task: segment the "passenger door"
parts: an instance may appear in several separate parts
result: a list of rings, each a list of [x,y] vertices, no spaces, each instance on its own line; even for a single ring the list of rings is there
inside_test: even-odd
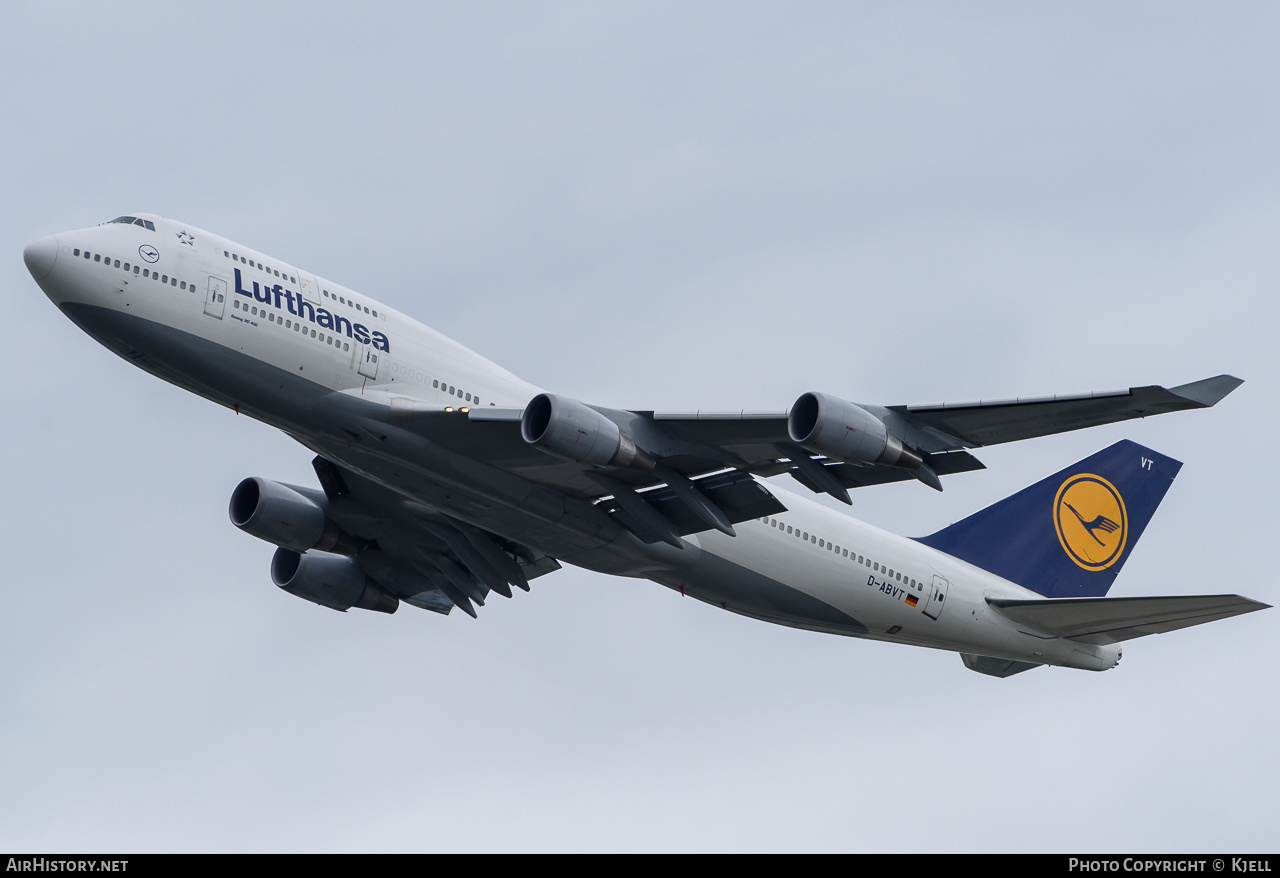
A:
[[[359,374],[371,380],[376,379],[379,365],[380,352],[370,344],[358,345],[359,364],[358,369]]]
[[[947,580],[941,576],[934,574],[932,586],[926,587],[927,592],[924,606],[922,610],[925,615],[936,621],[939,617],[943,609],[948,586]]]
[[[228,281],[209,275],[204,311],[205,315],[219,319],[223,318],[226,294],[228,289]]]
[[[310,274],[298,269],[297,274],[299,289],[303,296],[309,301],[318,304],[321,299],[321,293],[315,278]]]

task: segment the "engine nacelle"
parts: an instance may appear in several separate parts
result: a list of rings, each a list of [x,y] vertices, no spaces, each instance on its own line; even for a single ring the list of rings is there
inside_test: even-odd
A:
[[[827,394],[810,392],[802,395],[793,406],[788,417],[788,432],[792,440],[806,449],[840,460],[917,469],[924,462],[919,455],[903,446],[900,440],[888,432],[884,424],[870,412],[857,405]]]
[[[286,485],[256,477],[243,480],[234,491],[229,504],[229,513],[232,523],[245,532],[278,546],[301,553],[311,549],[341,554],[354,554],[359,548],[358,541],[327,518],[324,511],[316,502]]]
[[[525,441],[556,457],[574,462],[603,467],[630,467],[647,471],[654,470],[655,460],[646,453],[610,419],[582,403],[569,398],[544,393],[532,398],[521,416],[521,432]]]
[[[398,599],[382,591],[365,573],[361,563],[352,557],[315,552],[299,553],[284,547],[277,549],[271,563],[271,578],[278,587],[296,596],[323,606],[344,612],[353,607],[393,614],[399,607]]]

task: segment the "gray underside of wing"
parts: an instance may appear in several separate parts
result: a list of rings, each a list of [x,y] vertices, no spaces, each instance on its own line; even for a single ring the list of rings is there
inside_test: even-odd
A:
[[[961,447],[978,447],[1015,441],[1175,411],[1211,407],[1244,382],[1232,376],[1222,375],[1172,388],[1151,386],[1093,393],[1039,398],[888,407],[887,411],[898,418],[901,433],[916,432],[917,446],[929,452]]]
[[[649,413],[638,413],[648,416],[663,429],[671,431],[697,445],[720,449],[724,454],[734,456],[760,475],[769,475],[784,471],[786,467],[777,467],[774,472],[767,472],[778,460],[777,444],[790,442],[787,427],[788,411],[721,411],[668,412],[656,411]]]
[[[929,455],[927,463],[938,475],[977,470],[982,465],[969,456],[940,459],[942,453],[1025,439],[1163,413],[1212,406],[1243,382],[1231,376],[1224,375],[1168,389],[1157,386],[1042,398],[899,406],[863,406],[909,446]],[[626,411],[599,409],[624,427],[637,444],[675,471],[692,478],[729,467],[766,478],[796,469],[780,448],[793,445],[787,430],[787,411]],[[520,409],[488,407],[425,414],[402,423],[441,446],[570,494],[584,497],[599,496],[599,485],[590,475],[592,468],[555,458],[521,439]],[[843,464],[832,473],[850,488],[910,479],[900,468]],[[610,475],[638,489],[656,484],[655,479],[634,471],[614,470]]]
[[[1110,644],[1152,634],[1162,633],[1268,608],[1268,605],[1237,595],[1200,595],[1189,596],[1019,600],[989,598],[988,603],[997,611],[1018,623],[1048,634],[1091,644]]]
[[[608,504],[605,509],[648,543],[660,533],[668,541],[715,526],[728,534],[735,522],[775,514],[781,508],[761,485],[753,493],[750,478],[789,474],[808,489],[851,503],[847,489],[917,479],[941,491],[938,477],[984,468],[966,449],[1173,411],[1213,405],[1242,382],[1226,375],[1169,389],[1154,386],[1072,396],[924,406],[861,406],[918,455],[912,468],[835,460],[798,446],[789,437],[786,411],[629,411],[593,407],[660,467],[592,466],[553,455],[523,439],[520,408],[442,406],[394,396],[385,404],[332,393],[326,403],[351,415],[356,426],[348,431],[354,441],[381,441],[379,422],[412,431],[440,448],[566,495]]]
[[[528,591],[528,581],[561,568],[555,559],[532,548],[451,519],[372,480],[318,457],[313,463],[328,502],[327,513],[340,528],[367,543],[360,556],[369,572],[387,592],[417,607],[447,614],[456,605],[475,616],[473,602],[481,605],[493,590],[510,597],[512,583]],[[311,489],[299,488],[304,493],[312,493]]]
[[[838,462],[828,462],[823,465],[838,478],[845,487],[855,488],[913,480],[913,475],[903,468],[874,465],[860,465]],[[985,465],[966,451],[954,451],[930,454],[927,463],[939,477],[985,469]],[[793,471],[791,475],[813,490],[820,490],[807,482],[802,472]]]

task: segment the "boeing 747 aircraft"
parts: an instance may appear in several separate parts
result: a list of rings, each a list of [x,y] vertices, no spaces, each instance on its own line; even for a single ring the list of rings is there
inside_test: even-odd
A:
[[[1235,595],[1109,598],[1107,593],[1182,464],[1129,441],[1120,442],[931,536],[912,540],[885,532],[761,479],[787,474],[807,490],[850,502],[850,489],[914,478],[939,490],[945,476],[983,468],[971,449],[1160,413],[1213,406],[1242,382],[1227,375],[1178,386],[1045,398],[928,406],[855,404],[822,392],[803,393],[788,410],[715,412],[626,411],[591,405],[531,385],[450,339],[366,296],[202,229],[147,213],[35,240],[23,252],[27,268],[46,295],[85,332],[127,360],[160,378],[283,430],[313,452],[319,489],[248,477],[233,491],[229,512],[235,526],[278,547],[269,571],[282,590],[329,608],[394,612],[401,603],[447,615],[456,607],[473,618],[494,593],[506,597],[565,562],[608,574],[643,577],[735,613],[793,627],[960,652],[967,668],[1002,678],[1043,664],[1103,671],[1118,664],[1122,641],[1261,609],[1267,605]]]

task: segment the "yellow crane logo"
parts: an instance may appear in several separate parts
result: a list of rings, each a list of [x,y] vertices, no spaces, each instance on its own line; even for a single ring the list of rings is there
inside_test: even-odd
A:
[[[1112,566],[1121,556],[1127,540],[1127,516],[1123,499],[1118,491],[1111,483],[1099,476],[1085,473],[1071,476],[1060,486],[1054,501],[1053,516],[1056,533],[1065,552],[1078,566],[1091,571],[1100,571]]]

